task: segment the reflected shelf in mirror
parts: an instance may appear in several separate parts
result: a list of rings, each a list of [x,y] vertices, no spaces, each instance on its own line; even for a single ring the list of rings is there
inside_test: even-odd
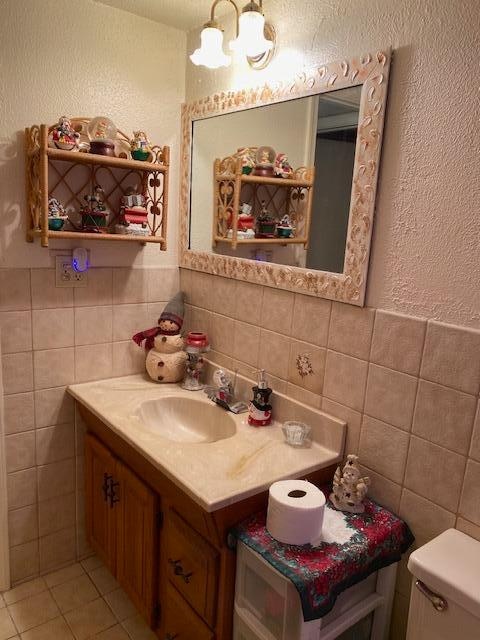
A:
[[[217,158],[214,163],[214,206],[212,247],[215,252],[219,242],[227,243],[235,250],[238,244],[265,244],[285,246],[289,244],[308,244],[314,176],[314,169],[303,167],[289,171],[290,179],[279,176],[253,175],[255,170],[247,175],[242,154],[238,153],[222,159]]]

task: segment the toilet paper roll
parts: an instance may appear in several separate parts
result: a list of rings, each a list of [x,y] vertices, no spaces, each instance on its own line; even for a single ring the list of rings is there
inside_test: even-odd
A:
[[[321,538],[321,534],[325,503],[325,497],[322,491],[310,482],[302,480],[287,480],[275,482],[269,489],[269,496],[266,526],[268,531],[272,537],[281,542],[289,544],[300,545],[309,543],[314,545]]]

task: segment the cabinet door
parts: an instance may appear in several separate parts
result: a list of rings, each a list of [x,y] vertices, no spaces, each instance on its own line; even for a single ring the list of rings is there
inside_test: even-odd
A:
[[[167,585],[166,598],[163,620],[163,627],[164,633],[161,637],[167,640],[213,640],[214,636],[213,633],[193,611],[173,586]]]
[[[116,565],[115,534],[115,511],[109,497],[111,485],[113,481],[115,472],[115,459],[108,449],[94,437],[87,433],[85,441],[86,503],[86,530],[88,542],[112,573],[115,574]]]
[[[168,513],[166,528],[166,546],[167,564],[166,568],[169,579],[175,587],[196,611],[213,628],[215,624],[217,592],[218,584],[218,552],[184,521],[172,508]]]
[[[117,462],[116,480],[118,484],[115,488],[116,495],[117,535],[117,579],[138,609],[152,626],[155,616],[155,569],[158,559],[158,534],[157,530],[158,508],[156,495],[132,472],[121,463]]]

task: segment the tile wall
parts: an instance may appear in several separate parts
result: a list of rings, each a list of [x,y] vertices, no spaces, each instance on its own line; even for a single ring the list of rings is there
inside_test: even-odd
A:
[[[83,289],[63,289],[54,287],[54,269],[0,269],[0,321],[2,329],[2,359],[5,400],[6,456],[7,460],[11,572],[14,583],[69,563],[88,554],[83,525],[83,430],[81,422],[75,415],[73,400],[64,392],[67,384],[140,372],[144,367],[144,353],[130,339],[135,332],[155,325],[165,303],[178,290],[178,269],[99,268],[90,270],[88,287]]]
[[[377,500],[401,515],[410,524],[419,546],[447,528],[455,527],[480,540],[480,332],[369,308],[359,308],[280,290],[181,269],[181,283],[189,301],[186,328],[208,331],[213,348],[212,359],[219,364],[251,375],[258,366],[266,369],[273,388],[346,420],[348,424],[346,451],[358,453],[372,481],[371,493]],[[399,570],[391,638],[404,639],[411,579],[404,559]],[[297,357],[307,355],[313,373],[302,377],[297,368]]]

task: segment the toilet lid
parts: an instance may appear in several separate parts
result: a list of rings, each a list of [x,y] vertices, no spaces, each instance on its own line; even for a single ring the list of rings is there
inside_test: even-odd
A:
[[[449,529],[412,553],[408,562],[408,568],[415,578],[420,580],[447,600],[453,601],[480,619],[480,542],[454,529]]]

